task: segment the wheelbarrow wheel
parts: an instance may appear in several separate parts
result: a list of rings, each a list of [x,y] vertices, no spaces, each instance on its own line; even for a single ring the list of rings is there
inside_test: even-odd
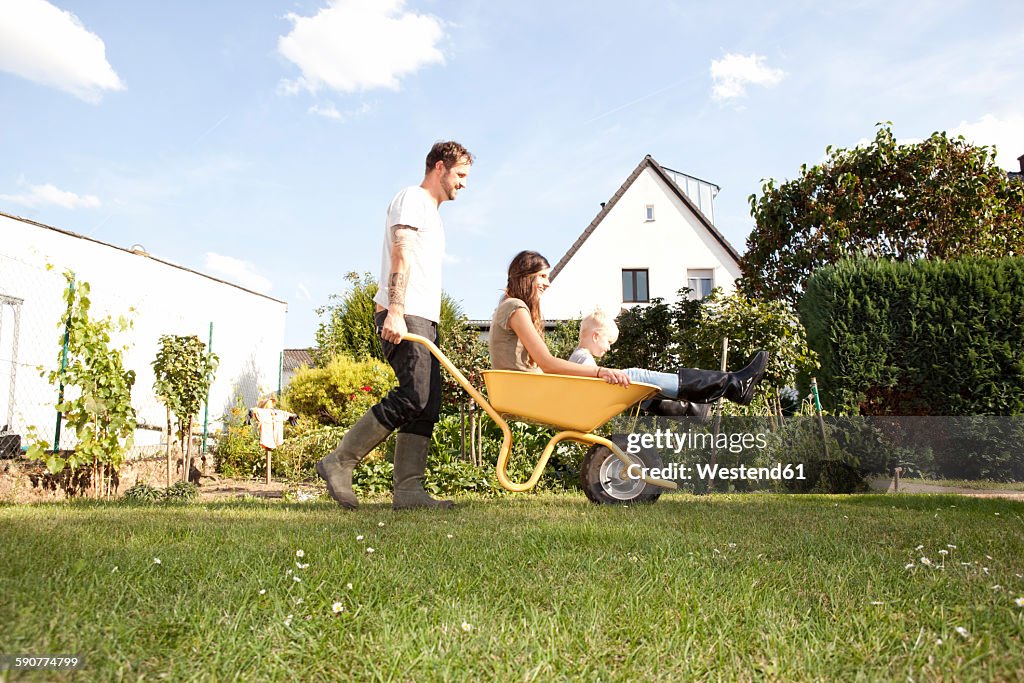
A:
[[[663,488],[648,484],[641,479],[627,477],[627,467],[607,446],[593,445],[586,454],[580,468],[581,485],[587,498],[592,502],[599,504],[616,504],[649,503],[655,502],[663,492]],[[638,453],[629,453],[630,456],[640,460],[645,468],[662,468],[662,459],[658,453],[651,449],[643,449]],[[609,439],[626,453],[627,434],[616,434]]]

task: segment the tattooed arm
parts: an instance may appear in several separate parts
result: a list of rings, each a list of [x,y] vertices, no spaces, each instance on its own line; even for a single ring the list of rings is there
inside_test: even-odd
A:
[[[391,267],[387,283],[389,304],[387,317],[384,322],[381,334],[383,339],[396,344],[401,341],[401,336],[407,332],[404,318],[407,286],[414,242],[419,238],[416,228],[404,225],[391,226],[389,234],[391,243],[390,253]]]

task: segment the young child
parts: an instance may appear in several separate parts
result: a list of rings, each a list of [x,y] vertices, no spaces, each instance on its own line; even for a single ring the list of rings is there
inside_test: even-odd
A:
[[[763,375],[767,364],[767,353],[760,350],[746,367],[736,372],[724,372],[682,368],[674,373],[659,372],[640,368],[629,368],[624,371],[632,381],[652,384],[660,388],[662,398],[674,399],[691,404],[672,411],[668,405],[662,408],[671,410],[667,414],[706,417],[710,409],[708,404],[721,396],[742,405],[748,405],[753,397],[755,386]],[[614,322],[600,309],[583,318],[581,322],[579,345],[569,357],[570,361],[586,365],[597,365],[596,359],[602,357],[618,339],[618,329]]]

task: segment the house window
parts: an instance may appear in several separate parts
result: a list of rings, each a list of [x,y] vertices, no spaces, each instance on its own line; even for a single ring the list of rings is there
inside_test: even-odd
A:
[[[628,303],[649,302],[648,273],[648,269],[622,269],[623,302]]]
[[[687,269],[687,285],[690,289],[689,298],[692,300],[699,300],[709,296],[714,286],[713,269]]]
[[[654,205],[648,204],[645,208],[645,221],[649,222],[654,221]]]

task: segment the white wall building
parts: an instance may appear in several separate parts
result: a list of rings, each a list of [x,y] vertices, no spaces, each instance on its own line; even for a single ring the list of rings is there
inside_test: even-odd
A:
[[[713,224],[713,200],[719,188],[711,183],[662,167],[649,154],[640,163],[552,270],[551,287],[544,296],[543,309],[547,319],[568,319],[585,315],[598,306],[615,317],[622,309],[657,298],[674,303],[678,289],[688,286],[694,290],[692,296],[704,296],[714,287],[720,287],[727,293],[734,291],[734,281],[741,276],[740,256]]]
[[[137,375],[132,394],[139,424],[135,440],[137,446],[157,445],[166,422],[164,405],[154,396],[152,367],[160,335],[196,335],[205,343],[210,340],[212,323],[212,348],[221,360],[210,392],[209,421],[211,432],[220,428],[219,420],[240,395],[250,408],[261,394],[278,390],[287,303],[148,255],[142,248],[125,249],[19,217],[0,213],[0,434],[24,434],[28,426],[37,426],[40,436],[52,442],[56,425],[56,391],[36,368],[55,369],[61,349],[58,326],[66,307],[63,296],[67,286],[62,271],[73,270],[77,282],[89,282],[93,317],[124,315],[133,321],[133,328],[113,341],[119,346],[129,345],[123,364]],[[65,428],[62,433],[61,447],[72,447],[75,441]],[[201,430],[204,415],[199,416]]]

